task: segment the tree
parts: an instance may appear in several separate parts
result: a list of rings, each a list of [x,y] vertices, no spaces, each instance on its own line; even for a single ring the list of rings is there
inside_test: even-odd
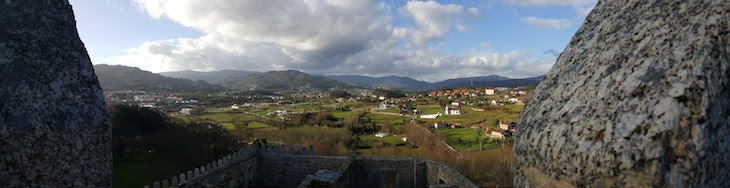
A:
[[[352,95],[348,92],[343,90],[334,90],[330,92],[330,97],[335,98],[347,98],[351,96]]]

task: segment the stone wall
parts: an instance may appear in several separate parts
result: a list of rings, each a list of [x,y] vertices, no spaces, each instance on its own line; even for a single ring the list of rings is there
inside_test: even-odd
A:
[[[517,157],[515,184],[521,187],[624,187],[730,187],[730,115],[730,43],[730,1],[600,0],[551,69],[544,77],[518,119],[517,136],[514,147]]]
[[[283,153],[262,153],[259,157],[259,163],[258,180],[257,184],[263,187],[296,187],[311,174],[315,174],[319,170],[331,170],[335,171],[339,169],[341,165],[350,160],[346,157],[330,156],[298,155],[294,155]]]
[[[198,168],[190,170],[177,176],[151,184],[153,188],[184,187],[324,187],[423,187],[429,186],[440,187],[477,187],[472,182],[456,171],[445,165],[433,161],[413,158],[321,156],[314,155],[312,146],[299,148],[298,146],[255,145],[249,149],[244,149],[213,162],[205,164]]]
[[[111,153],[111,129],[108,112],[101,89],[94,73],[92,65],[84,46],[77,33],[72,7],[67,0],[0,0],[0,186],[5,187],[111,187],[112,158]]]

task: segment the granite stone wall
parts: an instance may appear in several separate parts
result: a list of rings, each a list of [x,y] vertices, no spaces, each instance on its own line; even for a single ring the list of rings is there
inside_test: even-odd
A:
[[[517,157],[516,187],[730,187],[730,94],[730,1],[600,0],[551,69],[544,77],[518,119],[517,136],[514,147]]]
[[[107,108],[90,60],[84,46],[77,33],[72,7],[67,0],[0,0],[0,187],[111,187],[112,158],[111,153],[111,129]]]
[[[259,156],[259,163],[258,180],[257,184],[264,187],[296,187],[311,174],[315,174],[319,170],[331,170],[335,171],[339,169],[342,164],[349,160],[347,157],[331,156],[299,155],[292,155],[284,153],[262,153]]]
[[[320,156],[314,155],[312,146],[302,146],[308,149],[296,149],[299,145],[293,145],[293,147],[277,145],[253,145],[252,149],[244,149],[202,166],[182,173],[178,176],[156,182],[144,187],[149,188],[189,187],[333,187],[471,187],[477,187],[473,183],[458,172],[445,165],[433,161],[413,158],[366,157],[340,156]]]

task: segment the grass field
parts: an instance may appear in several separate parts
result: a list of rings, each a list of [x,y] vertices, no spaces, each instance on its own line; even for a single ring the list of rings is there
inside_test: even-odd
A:
[[[478,140],[480,137],[475,129],[468,128],[459,128],[455,129],[438,129],[434,132],[445,136],[445,141],[455,149],[460,150],[464,150],[473,149],[474,147],[478,147]]]
[[[397,157],[407,157],[426,158],[432,154],[427,151],[418,148],[414,148],[409,145],[405,145],[401,146],[392,147],[374,148],[357,148],[357,155],[372,156],[376,156]]]
[[[443,108],[437,105],[420,105],[422,106],[418,106],[418,109],[422,111],[422,114],[432,114],[443,113]]]
[[[377,111],[383,112],[396,113],[400,113],[400,109],[396,108],[392,108],[394,109],[380,110]]]
[[[357,116],[358,113],[355,111],[335,111],[334,113],[333,111],[333,116],[339,119],[343,119],[347,117],[356,116]]]
[[[235,128],[233,124],[231,123],[220,123],[221,126],[228,130],[235,130]]]
[[[247,127],[247,128],[252,129],[260,129],[273,128],[270,125],[258,122],[250,122]]]
[[[369,148],[373,147],[373,144],[380,142],[384,143],[382,144],[387,144],[391,146],[396,146],[405,145],[406,143],[407,142],[401,140],[401,136],[394,135],[390,135],[385,137],[379,138],[381,137],[377,137],[373,134],[368,134],[366,135],[361,135],[359,136],[360,140],[357,143],[358,148]]]

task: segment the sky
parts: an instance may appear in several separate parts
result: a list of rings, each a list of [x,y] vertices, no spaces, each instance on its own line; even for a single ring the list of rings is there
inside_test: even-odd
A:
[[[387,1],[371,0],[119,0],[70,0],[76,17],[78,32],[94,64],[107,64],[131,66],[154,72],[189,70],[208,71],[229,69],[254,71],[295,70],[320,75],[404,76],[431,82],[454,78],[493,75],[521,78],[543,75],[548,71],[598,0],[472,0],[416,1],[394,0]]]

